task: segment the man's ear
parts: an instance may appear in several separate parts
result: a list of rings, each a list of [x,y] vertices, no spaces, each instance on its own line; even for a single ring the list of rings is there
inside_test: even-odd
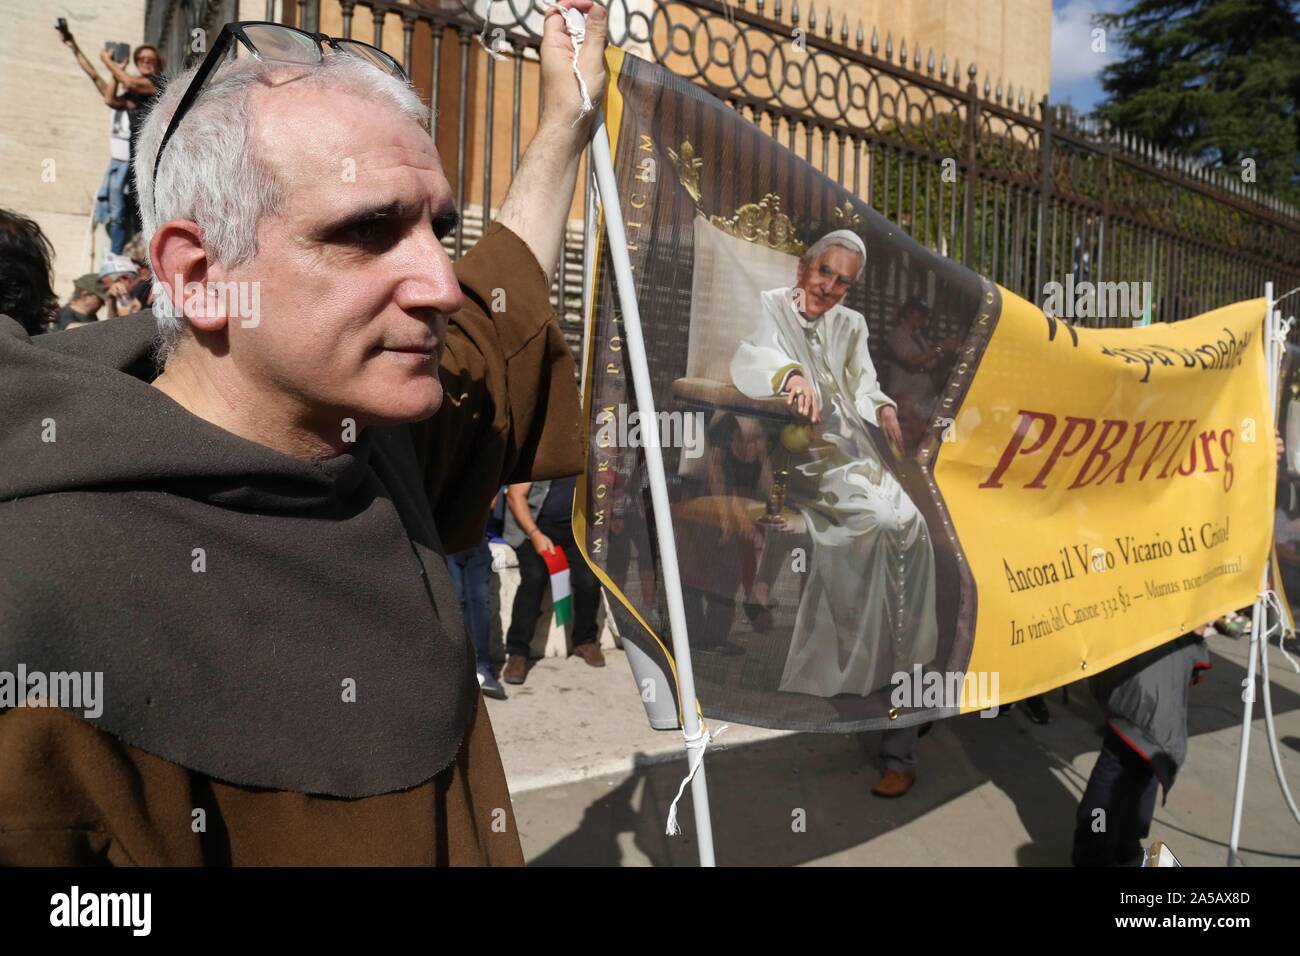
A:
[[[210,261],[202,243],[200,226],[189,220],[172,220],[159,227],[150,244],[150,253],[157,280],[166,287],[174,312],[184,315],[186,321],[198,331],[217,332],[225,328],[227,320],[224,309],[220,307],[220,298],[209,295],[208,282],[220,280],[220,268]]]

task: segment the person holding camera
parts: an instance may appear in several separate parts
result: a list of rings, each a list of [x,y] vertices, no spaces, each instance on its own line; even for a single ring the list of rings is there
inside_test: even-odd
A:
[[[107,48],[100,53],[101,60],[112,75],[116,84],[121,88],[116,98],[128,112],[132,161],[135,155],[135,145],[149,107],[164,87],[163,66],[162,56],[152,44],[142,44],[133,51],[132,60],[137,72],[135,76],[126,71],[124,55],[120,60]],[[117,44],[122,54],[127,50],[126,44]]]
[[[106,79],[80,49],[65,20],[60,19],[56,25],[65,46],[72,50],[79,65],[93,83],[110,112],[109,135],[110,162],[98,192],[94,219],[107,227],[112,255],[122,254],[128,241],[138,231],[137,214],[134,206],[132,161],[135,138],[149,105],[161,89],[161,57],[151,44],[136,48],[134,59],[139,76],[132,76],[123,69],[128,45],[108,42],[99,57],[109,70],[110,78]]]

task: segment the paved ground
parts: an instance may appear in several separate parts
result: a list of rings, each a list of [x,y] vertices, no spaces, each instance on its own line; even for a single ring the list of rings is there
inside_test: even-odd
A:
[[[1065,704],[1061,690],[1048,695],[1054,719],[1048,726],[1033,725],[1019,710],[991,721],[969,716],[940,723],[920,744],[920,773],[913,791],[899,801],[880,800],[867,793],[879,772],[875,756],[880,734],[838,735],[791,734],[732,726],[708,754],[708,776],[718,862],[733,865],[1062,865],[1067,863],[1075,808],[1098,751],[1101,713],[1080,685]],[[508,689],[512,699],[488,704],[511,786],[526,856],[535,865],[689,865],[697,860],[689,796],[680,807],[684,836],[666,838],[663,824],[684,769],[680,735],[649,730],[625,659],[620,651],[609,651],[609,667],[593,670],[576,659],[538,661],[524,687]],[[1239,733],[1246,641],[1213,638],[1210,681],[1192,691],[1190,756],[1166,806],[1158,807],[1152,838],[1165,840],[1187,866],[1222,865],[1226,857]],[[1245,865],[1300,865],[1300,831],[1279,791],[1264,735],[1262,702],[1256,704],[1241,844]],[[1272,660],[1274,706],[1282,760],[1294,792],[1300,800],[1300,678],[1274,650]]]

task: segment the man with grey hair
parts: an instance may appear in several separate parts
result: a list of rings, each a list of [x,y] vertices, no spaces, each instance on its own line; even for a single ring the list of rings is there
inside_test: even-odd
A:
[[[890,469],[868,428],[879,428],[897,452],[902,441],[894,402],[882,391],[868,348],[868,327],[862,314],[841,304],[846,293],[865,271],[866,244],[850,230],[836,230],[816,241],[799,260],[796,285],[762,292],[758,321],[752,333],[739,346],[730,366],[738,390],[755,399],[782,396],[802,426],[808,448],[796,458],[788,499],[803,514],[815,547],[779,689],[829,698],[839,694],[868,695],[890,683],[892,674],[932,661],[937,647],[933,548],[925,520]]]
[[[365,45],[265,24],[228,24],[202,66],[170,83],[139,138],[139,194],[158,294],[157,313],[33,339],[0,317],[0,395],[10,411],[0,432],[0,495],[7,529],[0,539],[0,666],[104,673],[104,713],[92,722],[49,707],[0,711],[0,864],[515,864],[523,862],[508,791],[443,556],[481,540],[492,494],[503,483],[570,476],[582,468],[575,370],[547,298],[591,117],[582,122],[571,44],[558,6],[546,14],[541,51],[543,113],[499,214],[476,247],[453,266],[440,243],[459,215],[427,126],[429,111],[389,57]],[[589,0],[563,0],[589,17],[579,65],[593,101],[603,95],[606,14]]]

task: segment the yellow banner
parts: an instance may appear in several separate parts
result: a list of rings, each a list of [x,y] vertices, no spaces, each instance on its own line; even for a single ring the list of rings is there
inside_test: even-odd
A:
[[[1242,302],[1175,325],[1109,330],[1074,329],[1047,319],[1040,310],[1003,288],[1001,316],[934,460],[933,473],[975,583],[978,605],[968,673],[999,673],[1002,700],[1017,700],[1104,670],[1255,599],[1270,549],[1274,505],[1270,495],[1277,465],[1275,435],[1270,416],[1262,326],[1265,300]],[[979,707],[967,694],[962,711]]]

